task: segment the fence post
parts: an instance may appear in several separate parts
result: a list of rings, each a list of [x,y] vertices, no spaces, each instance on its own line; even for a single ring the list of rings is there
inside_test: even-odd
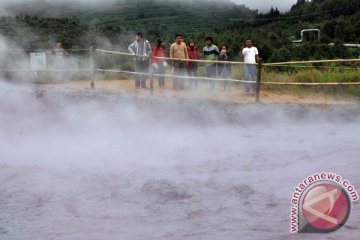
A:
[[[89,52],[90,58],[89,56],[90,60],[90,77],[91,85],[91,89],[94,89],[95,87],[95,76],[94,59],[94,48],[92,47],[90,47],[90,54]]]
[[[261,86],[262,69],[262,59],[260,58],[258,62],[257,76],[256,87],[256,103],[259,103],[260,102]]]
[[[152,54],[150,54],[149,57],[149,64],[150,80],[150,96],[153,96],[154,94],[154,86],[153,71],[153,65]]]

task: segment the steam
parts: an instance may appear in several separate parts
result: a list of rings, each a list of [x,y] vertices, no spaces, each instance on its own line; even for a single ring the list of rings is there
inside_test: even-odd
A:
[[[315,172],[324,171],[336,172],[347,178],[356,186],[360,186],[360,178],[358,172],[360,110],[359,105],[327,106],[232,104],[186,99],[177,99],[167,96],[153,98],[135,95],[118,90],[80,90],[31,84],[25,76],[21,84],[16,81],[0,81],[0,234],[0,239],[14,240],[23,239],[130,239],[237,239],[275,239],[297,237],[288,235],[289,201],[294,186],[305,177]],[[359,224],[360,212],[355,209],[349,222],[349,229],[332,234],[335,239],[348,238],[356,234]],[[0,49],[8,49],[10,43],[2,39]]]
[[[190,100],[177,100],[166,97],[150,99],[138,97],[121,92],[78,90],[31,85],[15,84],[0,82],[0,182],[0,206],[1,210],[0,233],[1,238],[10,240],[27,238],[46,239],[117,239],[121,236],[127,239],[233,239],[240,235],[245,239],[272,239],[288,235],[287,224],[289,204],[292,189],[298,181],[317,171],[332,171],[345,176],[356,186],[360,186],[360,178],[356,166],[360,152],[358,146],[360,111],[358,106],[329,107],[325,109],[316,107],[291,105],[230,105]],[[359,211],[355,211],[349,224],[356,227],[359,223]],[[354,230],[349,229],[345,232],[334,233],[335,237],[352,236]]]

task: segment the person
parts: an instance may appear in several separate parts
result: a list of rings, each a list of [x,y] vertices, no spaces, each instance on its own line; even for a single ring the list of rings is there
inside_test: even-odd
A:
[[[198,49],[194,40],[190,40],[189,45],[187,48],[189,59],[194,60],[199,60],[199,53]],[[191,77],[198,77],[198,63],[189,61],[188,66],[187,64],[188,71],[188,75]],[[198,87],[198,80],[193,78],[191,78],[190,81],[190,86],[193,87]]]
[[[219,77],[222,79],[226,79],[230,76],[231,72],[231,66],[230,64],[222,63],[224,64],[219,64]],[[227,51],[227,47],[224,43],[224,45],[222,45],[220,53],[218,59],[218,61],[230,61],[229,54],[228,49]],[[224,89],[225,91],[228,87],[229,89],[229,81],[224,80]]]
[[[56,45],[55,50],[54,48],[53,52],[55,59],[54,65],[56,73],[55,72],[56,78],[55,76],[56,80],[64,81],[64,74],[63,72],[65,68],[65,58],[68,57],[68,54],[63,47],[63,45],[61,42],[57,42]]]
[[[247,81],[256,81],[257,79],[257,67],[256,63],[260,62],[259,61],[259,52],[257,48],[253,46],[252,40],[248,39],[245,43],[246,45],[245,49],[244,46],[241,52],[244,57],[244,80]],[[255,94],[256,90],[256,83],[245,83],[245,93],[250,93],[251,89]]]
[[[203,49],[203,51],[202,55],[205,56],[205,60],[212,61],[216,61],[219,55],[219,50],[217,46],[212,42],[214,42],[212,37],[207,37],[206,40],[206,45]],[[215,63],[207,63],[206,66],[207,77],[210,78],[216,78],[217,73],[217,64]],[[214,90],[215,88],[215,81],[213,80],[209,80],[210,88]]]
[[[67,57],[67,52],[65,51],[61,42],[57,42],[59,43],[56,43],[56,46],[54,50],[54,55],[55,53],[56,58],[63,59],[66,55]]]
[[[189,59],[187,48],[186,44],[183,42],[183,38],[181,34],[176,34],[175,39],[175,43],[172,44],[170,50],[170,58],[178,59],[180,60],[172,60],[173,71],[175,75],[182,76],[186,75],[185,74],[186,68],[186,62],[184,61],[179,61]],[[183,89],[185,84],[185,80],[186,79],[182,78],[175,77],[173,86],[174,90]]]
[[[154,72],[160,74],[165,74],[167,63],[164,59],[160,59],[167,56],[166,47],[163,39],[158,39],[156,48],[153,49],[153,62]],[[159,87],[161,88],[165,88],[165,77],[163,76],[159,76]]]
[[[129,45],[128,49],[131,54],[135,55],[134,59],[135,63],[135,69],[136,73],[141,73],[139,74],[135,74],[135,85],[137,89],[142,88],[146,88],[146,80],[147,78],[146,73],[148,72],[149,58],[152,51],[152,49],[149,41],[144,39],[143,33],[139,32],[138,32],[135,37],[135,41],[131,44]]]

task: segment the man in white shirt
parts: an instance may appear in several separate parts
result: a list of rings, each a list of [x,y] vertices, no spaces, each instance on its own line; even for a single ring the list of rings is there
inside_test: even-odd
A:
[[[64,50],[62,43],[58,42],[57,44],[56,42],[56,47],[53,51],[53,53],[55,57],[55,63],[54,61],[55,67],[55,73],[56,77],[55,77],[57,81],[63,81],[64,79],[64,71],[66,67],[65,59],[68,57],[68,53]]]
[[[244,70],[244,80],[249,81],[256,81],[257,79],[257,67],[256,63],[260,62],[259,61],[259,52],[257,48],[253,46],[252,40],[246,40],[246,47],[242,49],[241,53],[244,57],[244,63],[245,61]],[[245,83],[245,93],[250,93],[251,88],[254,94],[256,91],[256,83]]]

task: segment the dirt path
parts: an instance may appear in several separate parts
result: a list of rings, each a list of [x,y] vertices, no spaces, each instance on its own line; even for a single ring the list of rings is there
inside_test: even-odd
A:
[[[255,96],[250,94],[244,94],[242,86],[235,85],[230,87],[230,89],[224,90],[223,86],[218,85],[215,91],[209,91],[207,83],[201,83],[198,89],[190,89],[187,83],[185,91],[174,91],[172,88],[172,81],[166,80],[166,89],[160,89],[156,80],[154,83],[154,96],[162,96],[178,98],[188,98],[204,100],[210,100],[222,102],[241,103],[251,103],[255,101]],[[329,96],[320,96],[314,95],[302,96],[264,91],[261,92],[261,102],[266,103],[288,103],[311,104],[331,104],[329,105],[338,104],[359,104],[359,101],[351,99],[340,99]],[[100,90],[123,91],[142,96],[148,96],[150,92],[149,89],[135,89],[133,80],[97,80],[95,83],[95,88]],[[78,80],[74,81],[56,84],[49,84],[50,87],[56,87],[78,89],[90,89],[90,80]]]

